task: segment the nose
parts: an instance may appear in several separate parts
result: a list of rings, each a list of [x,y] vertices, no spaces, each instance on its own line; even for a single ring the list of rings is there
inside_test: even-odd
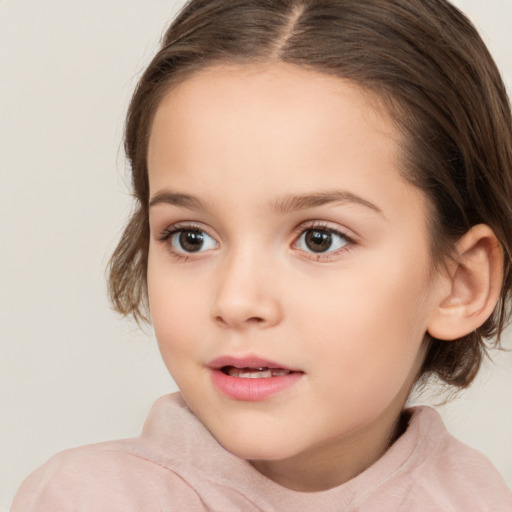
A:
[[[269,264],[245,251],[243,254],[234,254],[223,262],[217,274],[217,285],[212,310],[212,316],[215,322],[221,326],[237,329],[243,329],[251,327],[267,328],[277,325],[282,319],[281,304],[277,297],[278,287],[278,277]]]

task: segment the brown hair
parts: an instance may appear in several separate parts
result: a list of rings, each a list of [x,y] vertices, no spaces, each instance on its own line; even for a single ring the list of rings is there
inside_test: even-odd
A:
[[[190,0],[164,35],[161,48],[142,75],[132,99],[127,118],[124,147],[131,166],[136,208],[110,261],[109,291],[115,309],[125,315],[132,314],[138,320],[147,318],[146,268],[149,237],[147,148],[152,119],[162,97],[175,85],[195,71],[223,62],[281,61],[352,80],[381,99],[405,136],[404,160],[407,178],[426,193],[434,207],[431,222],[433,256],[449,253],[454,241],[474,225],[484,222],[494,230],[502,246],[505,258],[503,287],[500,300],[493,314],[477,331],[452,342],[432,339],[422,370],[423,376],[435,374],[448,384],[465,388],[475,377],[486,349],[486,340],[499,337],[509,316],[508,306],[512,288],[512,129],[510,105],[496,65],[474,27],[460,11],[444,0]]]

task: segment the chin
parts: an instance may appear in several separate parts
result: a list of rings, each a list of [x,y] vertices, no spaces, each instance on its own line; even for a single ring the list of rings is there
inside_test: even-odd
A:
[[[250,435],[244,434],[240,435],[240,431],[236,433],[224,433],[220,435],[213,434],[217,440],[227,451],[240,458],[247,460],[282,460],[291,457],[297,453],[297,445],[288,435],[282,438],[274,436],[268,436],[261,432]]]

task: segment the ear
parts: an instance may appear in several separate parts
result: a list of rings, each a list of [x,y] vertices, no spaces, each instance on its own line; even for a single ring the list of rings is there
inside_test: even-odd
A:
[[[456,242],[455,253],[447,263],[447,274],[427,330],[432,337],[443,340],[453,340],[464,336],[472,332],[483,324],[493,312],[499,298],[503,279],[503,256],[500,244],[492,229],[488,225],[480,224],[473,227]]]

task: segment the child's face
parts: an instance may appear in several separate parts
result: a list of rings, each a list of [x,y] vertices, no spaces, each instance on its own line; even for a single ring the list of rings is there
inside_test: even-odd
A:
[[[359,88],[339,79],[276,63],[265,67],[252,66],[216,68],[198,73],[167,95],[156,113],[150,141],[148,161],[151,199],[148,280],[151,315],[164,361],[189,405],[216,438],[230,451],[253,462],[263,472],[286,485],[288,468],[321,467],[336,480],[336,469],[343,460],[348,473],[359,472],[383,453],[424,356],[424,336],[436,307],[441,279],[432,272],[427,223],[427,201],[423,193],[408,183],[398,172],[401,138],[394,127]],[[284,371],[259,370],[255,367],[279,367]],[[256,368],[236,371],[233,366]]]

